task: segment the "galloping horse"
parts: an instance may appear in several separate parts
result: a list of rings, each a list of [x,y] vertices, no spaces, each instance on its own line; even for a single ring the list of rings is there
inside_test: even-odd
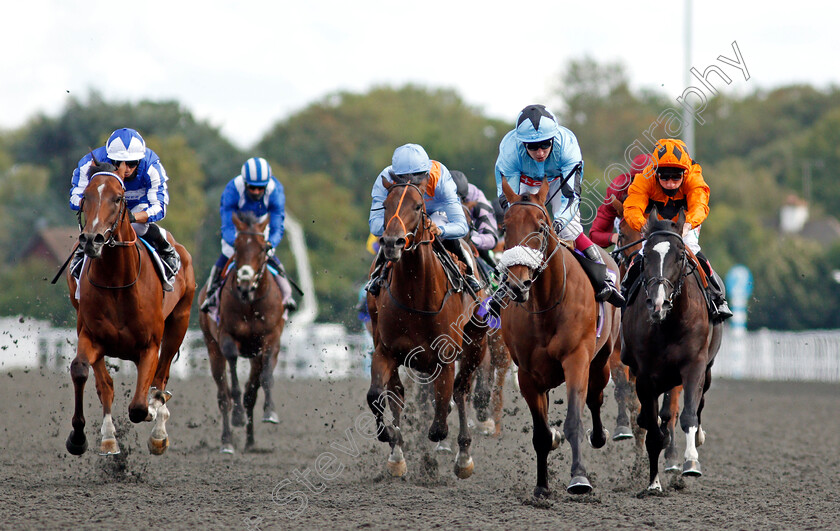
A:
[[[473,394],[473,404],[476,414],[477,430],[485,435],[500,436],[502,427],[503,397],[504,386],[508,371],[512,363],[511,356],[502,336],[497,330],[489,330],[487,334],[487,346],[482,362],[476,371],[475,386]]]
[[[547,455],[562,442],[560,433],[548,425],[548,391],[566,382],[568,412],[564,427],[564,434],[572,449],[571,479],[566,491],[575,494],[588,493],[592,488],[585,471],[581,450],[583,406],[585,401],[592,415],[593,429],[588,439],[593,447],[600,448],[606,443],[608,433],[603,427],[600,415],[604,389],[609,379],[608,359],[615,343],[619,341],[619,309],[603,304],[600,327],[598,305],[595,300],[594,290],[585,272],[569,249],[559,241],[552,228],[552,223],[545,206],[549,182],[544,179],[537,195],[514,193],[507,181],[502,179],[503,191],[510,206],[505,216],[505,252],[500,261],[507,275],[500,289],[504,289],[516,304],[508,304],[501,312],[503,337],[517,366],[520,390],[528,405],[533,419],[533,445],[537,455],[537,481],[534,496],[548,496]],[[608,264],[615,266],[609,256],[603,253]]]
[[[270,246],[263,235],[270,218],[259,222],[253,213],[241,212],[232,216],[237,230],[233,257],[235,278],[226,278],[219,297],[219,319],[218,324],[208,313],[200,312],[199,322],[208,350],[212,374],[218,390],[217,397],[223,421],[221,453],[234,453],[231,426],[245,426],[243,413],[247,411],[246,450],[254,446],[253,413],[258,389],[262,386],[265,396],[263,422],[279,423],[272,399],[273,372],[276,366],[284,324],[284,303],[281,292],[268,267]],[[239,356],[250,359],[251,369],[244,393],[244,408],[235,365]],[[206,285],[199,294],[199,304],[206,298]],[[230,368],[230,387],[226,379],[226,363]],[[232,408],[232,422],[229,416]]]
[[[635,376],[628,373],[628,369],[620,360],[620,344],[610,360],[611,373],[616,384],[616,398],[619,409],[618,423],[627,422],[628,415],[625,411],[630,411],[630,419],[632,426],[632,434],[635,438],[637,447],[641,448],[644,442],[644,430],[636,422],[640,408],[635,389]],[[676,421],[679,410],[679,399],[682,389],[681,384],[666,392],[663,399],[663,406],[659,414],[662,424],[666,426],[669,432],[669,441],[664,454],[666,472],[678,472],[682,470],[682,466],[677,456],[676,434]],[[641,233],[633,229],[623,218],[623,204],[613,196],[612,204],[616,211],[622,218],[619,225],[618,241],[612,255],[616,257],[622,277],[641,250],[644,239]]]
[[[190,310],[195,289],[195,279],[190,254],[169,236],[181,258],[181,268],[177,275],[172,292],[164,292],[151,257],[140,242],[130,223],[123,183],[110,164],[93,164],[89,184],[85,189],[79,214],[79,244],[86,256],[79,282],[68,271],[67,278],[71,301],[77,312],[77,355],[71,363],[70,372],[75,391],[75,410],[72,422],[73,428],[66,442],[67,451],[78,456],[87,450],[83,397],[89,367],[93,367],[96,386],[104,414],[100,454],[109,455],[120,453],[111,412],[114,390],[104,356],[115,357],[135,363],[137,370],[136,390],[128,408],[131,422],[155,421],[148,443],[151,454],[163,454],[170,444],[165,426],[169,413],[166,403],[171,395],[166,389],[171,363],[182,342],[188,327]]]
[[[371,369],[371,383],[367,396],[368,403],[375,416],[379,441],[390,443],[391,449],[387,467],[393,476],[405,475],[407,468],[402,449],[403,439],[400,429],[400,418],[406,395],[398,371],[400,364],[407,368],[412,379],[419,383],[434,383],[435,412],[428,436],[433,443],[443,441],[448,435],[447,419],[453,392],[459,418],[458,451],[455,463],[455,475],[460,478],[466,478],[473,474],[474,464],[469,452],[471,437],[467,422],[466,401],[473,373],[481,360],[484,344],[486,327],[483,322],[472,318],[476,304],[466,291],[454,292],[442,265],[433,250],[432,222],[425,210],[424,192],[428,181],[427,177],[416,181],[383,182],[388,194],[384,203],[386,226],[380,241],[384,257],[390,262],[389,281],[377,298],[369,294],[367,300],[373,326],[374,350]],[[386,397],[393,416],[392,426],[385,426],[383,420]],[[455,377],[455,360],[461,364]]]
[[[649,490],[662,490],[657,468],[659,455],[669,436],[667,425],[658,420],[659,396],[679,385],[684,386],[684,404],[680,419],[681,428],[686,434],[685,461],[682,468],[683,476],[701,476],[701,471],[696,447],[703,443],[705,436],[700,420],[705,394],[711,383],[711,368],[721,341],[721,325],[710,322],[702,289],[692,272],[696,265],[690,257],[680,233],[684,223],[684,210],[679,213],[678,221],[660,220],[654,207],[642,232],[645,236],[643,266],[641,277],[644,290],[628,303],[622,318],[623,344],[621,359],[636,376],[636,390],[641,403],[640,426],[647,430],[646,441],[650,467]]]

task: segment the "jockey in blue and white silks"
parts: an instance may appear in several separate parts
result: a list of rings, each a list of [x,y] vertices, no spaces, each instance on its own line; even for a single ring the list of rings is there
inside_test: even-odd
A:
[[[171,284],[180,266],[180,258],[176,251],[166,238],[165,231],[154,223],[164,219],[169,201],[167,186],[168,176],[157,154],[146,146],[143,137],[136,131],[129,128],[121,128],[111,134],[105,146],[97,148],[80,159],[73,173],[69,204],[72,210],[78,211],[90,177],[89,172],[94,161],[114,164],[116,168],[115,173],[122,179],[125,189],[126,206],[132,219],[132,226],[137,234],[152,245],[161,257],[169,270],[163,286],[166,291],[171,291]],[[79,271],[77,267],[81,262],[82,253],[78,251],[70,270],[75,273]]]
[[[497,191],[502,205],[506,207],[506,201],[502,192],[502,179],[506,179],[516,194],[536,193],[544,179],[549,181],[548,201],[552,208],[554,219],[554,228],[560,238],[574,241],[575,248],[595,264],[604,265],[603,260],[598,249],[583,231],[580,219],[581,182],[583,175],[583,162],[580,147],[574,134],[568,129],[559,125],[553,114],[542,105],[529,105],[519,113],[515,129],[507,133],[501,141],[495,168]],[[623,306],[624,300],[610,275],[617,276],[617,272],[607,271],[605,265],[602,272],[596,267],[597,272],[590,274],[599,301],[607,300],[618,307]]]
[[[384,168],[374,181],[371,193],[372,200],[369,221],[370,232],[377,237],[384,233],[384,202],[388,193],[382,182],[383,177],[390,182],[394,182],[393,176],[428,174],[428,178],[424,196],[426,211],[440,232],[439,236],[447,249],[461,257],[468,268],[466,279],[476,291],[479,283],[473,274],[475,270],[471,253],[460,240],[469,234],[469,227],[456,190],[456,185],[448,169],[440,162],[429,158],[423,147],[417,144],[405,144],[394,151],[391,165]],[[366,287],[374,295],[378,294],[378,275],[384,262],[381,250],[377,255],[377,264]]]
[[[254,157],[246,161],[241,168],[241,173],[228,183],[222,193],[220,201],[221,235],[221,254],[211,270],[206,298],[200,309],[206,312],[217,304],[223,269],[234,253],[234,245],[237,231],[232,219],[235,212],[252,212],[260,222],[269,217],[269,223],[266,229],[266,240],[271,247],[269,263],[281,273],[275,276],[282,292],[286,307],[291,311],[296,310],[296,302],[293,298],[291,286],[283,271],[282,266],[273,254],[273,248],[279,244],[284,235],[285,213],[285,197],[283,185],[275,178],[267,161],[262,158]]]

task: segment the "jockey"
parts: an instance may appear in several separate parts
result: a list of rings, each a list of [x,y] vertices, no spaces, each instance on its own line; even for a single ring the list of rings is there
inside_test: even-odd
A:
[[[502,192],[502,179],[506,179],[515,193],[537,193],[543,179],[549,179],[549,202],[553,210],[555,230],[560,238],[574,241],[575,248],[583,253],[588,259],[606,269],[597,246],[583,233],[579,209],[583,164],[580,148],[574,134],[566,128],[558,125],[554,115],[542,105],[528,105],[519,114],[515,129],[507,133],[501,141],[495,168],[497,191],[501,205],[506,209],[507,203]],[[597,300],[609,302],[618,307],[623,306],[624,300],[607,270],[602,282],[595,286]]]
[[[630,172],[624,173],[616,177],[607,188],[604,201],[597,209],[597,213],[589,232],[590,239],[598,245],[604,248],[617,243],[618,237],[617,227],[620,220],[617,212],[610,201],[613,196],[623,203],[627,195],[627,191],[634,177],[641,172],[651,161],[650,155],[640,154],[635,157],[631,164]]]
[[[268,162],[263,158],[254,157],[247,160],[241,168],[241,173],[228,183],[222,193],[220,204],[221,228],[221,254],[211,269],[205,301],[201,305],[201,311],[208,312],[218,304],[223,270],[234,253],[234,244],[236,237],[236,228],[231,217],[238,211],[252,211],[261,222],[269,215],[271,217],[267,229],[267,242],[271,247],[268,264],[275,268],[278,272],[275,278],[281,290],[285,306],[290,312],[297,309],[296,301],[292,298],[292,289],[282,265],[274,254],[274,248],[281,242],[284,232],[285,208],[285,198],[283,186],[274,176]]]
[[[677,139],[660,139],[654,148],[651,162],[634,179],[628,190],[628,195],[624,203],[624,219],[635,231],[641,231],[646,221],[646,215],[654,206],[663,218],[676,219],[681,209],[686,210],[685,223],[682,229],[682,236],[687,248],[693,252],[708,277],[714,307],[712,318],[721,321],[731,317],[732,313],[723,295],[722,287],[708,260],[703,254],[699,245],[699,234],[702,223],[708,215],[710,189],[703,179],[701,166],[691,159],[684,143]],[[640,260],[635,260],[625,278],[624,287],[628,289],[640,269]]]
[[[405,144],[394,151],[391,165],[383,169],[373,184],[372,193],[372,201],[369,219],[370,232],[379,238],[385,231],[384,204],[388,192],[382,183],[382,177],[393,183],[396,176],[417,177],[428,175],[428,184],[424,194],[426,209],[433,223],[431,229],[432,235],[439,236],[445,248],[460,258],[468,267],[464,278],[474,291],[479,291],[481,287],[475,276],[471,252],[460,239],[468,235],[469,228],[456,191],[456,186],[448,169],[440,162],[431,160],[422,146],[415,144]],[[375,265],[365,289],[375,296],[379,293],[379,277],[385,262],[382,250],[377,255]]]
[[[147,147],[141,135],[132,128],[120,128],[111,134],[105,146],[97,148],[80,159],[72,176],[72,186],[70,194],[70,208],[75,211],[80,210],[85,189],[89,182],[89,171],[94,161],[112,163],[116,168],[115,173],[124,183],[126,204],[132,226],[137,235],[153,246],[165,265],[166,273],[162,283],[164,291],[172,291],[175,276],[180,268],[180,256],[167,239],[165,230],[159,227],[156,223],[164,218],[169,200],[167,185],[168,177],[157,154]],[[71,272],[78,280],[84,255],[82,248],[77,247],[70,268]]]

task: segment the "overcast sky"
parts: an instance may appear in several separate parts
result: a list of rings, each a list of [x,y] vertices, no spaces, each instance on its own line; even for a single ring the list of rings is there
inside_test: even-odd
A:
[[[536,101],[551,104],[560,73],[569,60],[589,55],[600,62],[624,62],[634,88],[656,88],[675,99],[689,86],[684,80],[684,3],[680,1],[594,2],[448,1],[245,1],[184,0],[120,1],[29,0],[25,2],[4,2],[0,10],[0,129],[17,128],[37,113],[58,114],[72,95],[85,100],[91,88],[113,102],[176,99],[199,119],[208,121],[241,148],[252,146],[275,122],[336,90],[363,92],[376,85],[399,86],[407,82],[455,89],[469,105],[478,107],[491,116],[512,122],[521,108]],[[811,0],[779,4],[757,1],[693,0],[693,50],[691,64],[701,72],[716,64],[732,79],[730,85],[713,77],[720,92],[735,94],[797,82],[809,83],[821,88],[840,84],[839,5]],[[736,61],[732,42],[736,42],[750,79],[739,69],[718,60],[719,55]]]

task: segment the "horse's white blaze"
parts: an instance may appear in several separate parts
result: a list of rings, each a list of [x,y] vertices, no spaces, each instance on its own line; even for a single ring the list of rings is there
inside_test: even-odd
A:
[[[685,460],[698,460],[699,455],[695,444],[695,437],[699,427],[693,426],[686,431],[686,441]]]
[[[105,183],[101,184],[97,187],[97,191],[99,194],[99,201],[101,205],[102,199],[102,192],[105,187]],[[100,219],[98,215],[97,215],[95,219],[93,220],[92,229],[96,229],[96,228],[100,222]]]
[[[659,271],[664,271],[664,260],[670,248],[670,242],[664,241],[653,246],[653,250],[659,254],[660,258],[660,262]]]
[[[237,280],[240,282],[248,283],[252,281],[255,276],[255,270],[249,265],[244,265],[237,270]]]
[[[103,419],[102,426],[100,431],[103,440],[115,439],[116,430],[113,422],[111,414],[106,414]]]

